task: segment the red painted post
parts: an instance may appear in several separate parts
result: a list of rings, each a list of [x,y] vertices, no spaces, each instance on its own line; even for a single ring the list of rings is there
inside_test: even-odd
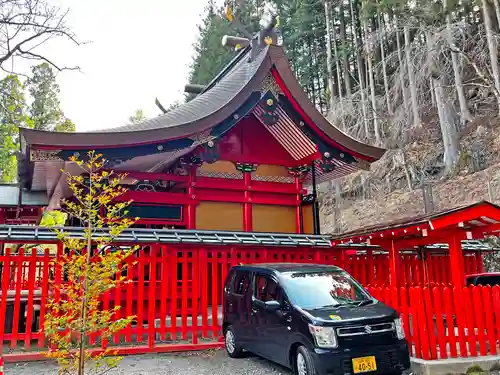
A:
[[[144,300],[145,278],[144,271],[145,263],[144,248],[141,248],[138,252],[137,266],[139,267],[138,278],[137,306],[137,324],[136,341],[139,343],[143,341],[143,320],[144,306],[143,302]]]
[[[35,280],[35,273],[37,265],[37,255],[36,248],[32,248],[31,256],[28,261],[29,270],[28,275],[28,285],[27,283],[28,291],[28,301],[26,307],[26,313],[25,346],[26,349],[30,348],[31,344],[31,334],[32,336],[31,328],[33,320],[34,302]]]
[[[176,342],[177,338],[177,309],[178,275],[178,250],[175,246],[170,250],[171,258],[172,269],[171,276],[171,318],[171,340]]]
[[[252,231],[252,202],[250,190],[251,190],[251,172],[243,172],[243,178],[245,189],[244,193],[243,218],[243,223],[244,231],[248,232]]]
[[[431,290],[427,287],[423,287],[423,293],[424,313],[427,320],[427,324],[429,341],[430,353],[431,359],[437,359],[437,341],[435,328],[434,324],[434,320],[435,306],[433,303],[431,296]],[[440,303],[440,301],[437,302]]]
[[[439,346],[439,352],[440,354],[439,359],[444,359],[448,358],[446,344],[446,338],[444,326],[443,315],[443,310],[442,308],[443,304],[443,300],[441,292],[441,288],[436,287],[432,289],[433,304],[434,308],[430,318],[433,319],[434,314],[436,318],[437,339]]]
[[[187,193],[189,202],[187,212],[187,229],[196,229],[196,205],[195,201],[196,197],[195,191],[196,179],[196,167],[190,167],[189,170],[188,180],[187,187]]]
[[[462,291],[463,297],[463,309],[465,313],[466,323],[468,333],[467,334],[467,340],[469,344],[469,351],[472,357],[477,357],[477,341],[475,333],[475,321],[474,316],[476,313],[476,308],[478,307],[473,305],[471,295],[471,289],[465,287]]]
[[[188,291],[189,275],[188,266],[192,259],[188,257],[189,253],[187,249],[182,249],[182,259],[181,257],[182,264],[182,268],[181,303],[181,325],[182,339],[185,340],[187,339],[188,329]]]
[[[212,265],[212,277],[211,288],[212,302],[211,306],[212,310],[212,338],[214,339],[218,337],[218,280],[219,276],[218,269],[218,250],[212,250],[212,259],[211,257]]]
[[[493,311],[495,316],[494,316],[496,332],[496,340],[500,342],[500,286],[497,285],[492,288],[492,313]]]
[[[478,266],[478,273],[484,273],[485,271],[484,265],[483,254],[481,252],[477,252],[476,254]]]
[[[4,361],[0,353],[0,375],[3,375],[4,373]]]
[[[121,319],[122,310],[121,303],[121,287],[119,283],[118,285],[114,291],[114,307],[120,306],[119,307],[115,312],[114,319],[116,321],[120,319]],[[116,332],[113,336],[113,343],[117,345],[120,341],[120,332]],[[121,278],[123,265],[119,264],[117,269],[116,276],[117,279]]]
[[[43,261],[43,268],[41,288],[42,289],[39,322],[38,345],[39,348],[43,348],[45,344],[44,341],[45,336],[44,331],[44,324],[46,305],[47,300],[48,296],[49,284],[49,277],[50,255],[50,251],[47,247],[44,252]]]
[[[126,316],[134,316],[133,311],[134,291],[137,287],[137,283],[134,279],[133,275],[135,272],[134,268],[138,265],[134,265],[136,258],[137,252],[132,255],[126,259],[127,267],[127,279],[126,302]],[[126,334],[125,339],[127,343],[131,343],[133,330],[132,329],[132,325],[129,323],[126,329]]]
[[[453,235],[449,242],[450,268],[451,268],[452,282],[453,287],[458,289],[462,289],[465,285],[464,263],[461,243],[461,239],[457,235]]]
[[[497,351],[495,331],[494,315],[494,311],[492,308],[492,289],[490,286],[482,287],[482,297],[484,306],[486,329],[489,345],[489,353],[492,355],[496,355]]]
[[[467,322],[464,310],[467,308],[464,305],[464,299],[462,290],[458,288],[453,288],[454,302],[455,313],[457,325],[458,337],[460,349],[460,357],[467,357],[467,343],[465,333],[466,328],[467,330]]]
[[[295,176],[297,177],[294,177],[294,181],[295,189],[299,192],[296,196],[296,215],[295,213],[296,219],[296,233],[300,234],[301,232],[302,234],[302,219],[301,198],[301,194],[300,196],[301,187],[301,183],[299,177]]]
[[[201,296],[201,303],[202,325],[202,338],[208,338],[208,288],[208,274],[209,266],[208,257],[208,253],[206,248],[201,248],[199,251],[200,258],[201,280],[201,286],[200,290]],[[236,263],[236,252],[233,248],[232,253],[232,262]]]
[[[402,320],[403,327],[405,334],[410,350],[410,355],[413,347],[413,338],[411,334],[409,319],[409,312],[408,293],[408,289],[403,287],[399,289],[400,293],[400,312]]]
[[[19,328],[19,318],[21,307],[21,301],[22,279],[22,270],[24,258],[24,248],[20,248],[18,252],[17,259],[16,275],[15,290],[15,294],[12,330],[11,343],[10,345],[11,349],[16,348],[17,344]]]
[[[420,328],[421,322],[421,317],[418,308],[421,303],[419,298],[419,294],[417,288],[411,287],[409,292],[410,296],[410,310],[412,319],[413,335],[413,340],[415,348],[415,358],[423,358],[423,351],[421,339],[421,332]]]
[[[444,311],[446,315],[446,320],[448,332],[447,338],[449,343],[450,349],[450,354],[452,358],[457,358],[457,348],[456,344],[457,342],[455,334],[455,330],[454,315],[453,304],[452,291],[449,287],[445,287],[442,294],[444,306]]]
[[[166,246],[161,246],[161,289],[160,293],[161,297],[160,310],[160,336],[162,341],[166,341],[166,327],[167,309],[168,287],[168,282],[170,278],[169,271],[169,258]]]
[[[149,283],[148,312],[148,347],[152,349],[155,345],[155,337],[156,333],[155,322],[156,315],[157,285],[156,269],[157,259],[160,249],[158,243],[150,247],[149,260]]]
[[[482,287],[470,287],[472,294],[472,301],[471,310],[474,305],[474,312],[475,324],[474,328],[478,331],[477,337],[479,344],[480,355],[483,356],[487,355],[485,331],[485,316],[484,305],[482,299]]]
[[[397,289],[400,285],[401,257],[396,242],[392,239],[391,244],[389,251],[389,257],[390,283],[391,287],[396,287]]]
[[[5,327],[6,315],[7,299],[3,296],[7,296],[9,288],[10,278],[10,268],[11,263],[10,248],[6,248],[4,255],[0,255],[0,259],[3,263],[2,277],[0,286],[2,298],[0,300],[0,358],[2,353],[4,345],[3,346]]]
[[[198,317],[199,309],[198,305],[199,287],[199,282],[200,278],[199,271],[199,250],[194,248],[192,255],[192,275],[193,273],[192,282],[192,311],[191,315],[192,319],[192,344],[198,344]]]

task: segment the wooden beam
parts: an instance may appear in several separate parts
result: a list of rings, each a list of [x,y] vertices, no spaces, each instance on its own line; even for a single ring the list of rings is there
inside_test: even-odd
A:
[[[193,84],[186,84],[184,90],[184,92],[191,94],[199,94],[203,92],[206,88],[207,87],[203,85]]]
[[[235,49],[238,45],[240,48],[244,48],[250,44],[250,40],[246,38],[238,37],[236,36],[224,35],[222,39],[222,45],[226,47],[235,47]]]

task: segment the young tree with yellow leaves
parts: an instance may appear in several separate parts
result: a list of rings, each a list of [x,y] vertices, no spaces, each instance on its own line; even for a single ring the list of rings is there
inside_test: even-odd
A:
[[[59,364],[59,374],[73,374],[84,375],[86,366],[95,374],[102,374],[117,365],[121,358],[109,348],[99,352],[89,346],[89,337],[99,337],[101,342],[130,325],[135,317],[118,318],[117,313],[121,306],[114,306],[105,310],[100,300],[104,294],[126,282],[119,271],[125,269],[128,264],[123,261],[137,249],[135,248],[110,252],[107,248],[123,230],[135,223],[138,219],[127,217],[127,208],[131,202],[117,202],[117,198],[127,191],[119,184],[125,176],[104,170],[106,162],[99,153],[90,151],[84,161],[74,157],[69,159],[83,169],[80,175],[72,175],[64,171],[67,177],[67,183],[73,193],[73,199],[63,201],[61,206],[67,214],[80,220],[85,227],[84,235],[79,238],[72,237],[57,227],[53,228],[66,249],[55,262],[56,272],[66,277],[57,277],[53,283],[53,294],[47,305],[47,311],[44,321],[44,331],[50,343],[48,357],[57,360]]]

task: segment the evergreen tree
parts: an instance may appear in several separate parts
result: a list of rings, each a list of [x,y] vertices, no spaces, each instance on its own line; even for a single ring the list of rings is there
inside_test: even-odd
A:
[[[25,103],[24,88],[22,83],[16,75],[9,75],[0,81],[0,182],[7,183],[15,182],[17,175],[16,153],[19,149],[18,142],[18,126],[27,126],[31,127],[31,122],[25,112]]]
[[[60,106],[59,96],[60,90],[59,86],[56,81],[56,77],[52,68],[48,63],[43,63],[33,67],[31,76],[27,80],[26,86],[30,95],[33,100],[29,109],[30,116],[33,122],[33,127],[38,130],[54,130],[66,132],[75,130],[75,126],[69,119],[65,118]]]

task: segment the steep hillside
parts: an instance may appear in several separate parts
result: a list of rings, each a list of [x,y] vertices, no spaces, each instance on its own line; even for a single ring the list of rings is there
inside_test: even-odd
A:
[[[338,203],[338,222],[335,224],[335,189],[332,183],[320,187],[320,196],[323,231],[327,233],[342,232],[374,224],[406,218],[425,213],[422,184],[431,185],[434,209],[438,211],[482,200],[500,202],[500,139],[498,118],[483,118],[475,121],[462,131],[461,144],[461,156],[453,174],[448,176],[442,175],[442,148],[439,137],[432,136],[436,128],[431,124],[427,124],[426,131],[405,147],[407,168],[412,181],[413,189],[409,189],[405,171],[398,156],[400,152],[389,150],[385,157],[373,165],[370,172],[361,172],[350,176],[341,181],[342,193]]]

